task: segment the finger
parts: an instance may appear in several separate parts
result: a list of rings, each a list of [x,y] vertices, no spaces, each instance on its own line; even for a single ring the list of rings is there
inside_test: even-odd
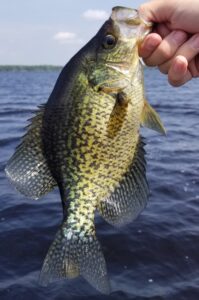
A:
[[[160,23],[156,24],[154,28],[154,32],[158,33],[162,38],[162,39],[164,38],[171,33],[171,31],[167,26],[165,23]]]
[[[184,31],[176,30],[177,31],[172,31],[169,35],[165,37],[161,43],[157,48],[152,54],[151,56],[146,59],[146,64],[150,66],[154,66],[163,64],[164,63],[168,60],[172,58],[176,52],[179,47],[185,42],[188,37],[186,33]]]
[[[188,69],[188,62],[185,57],[181,56],[177,56],[173,61],[168,73],[168,80],[170,84],[176,87],[180,86],[184,84],[189,81],[192,77],[192,76],[189,70]]]
[[[196,55],[189,63],[188,67],[190,72],[191,72],[193,78],[195,78],[199,77],[199,55]]]
[[[195,56],[199,53],[199,34],[195,34],[180,47],[179,48],[175,54],[175,56],[184,56],[187,60],[189,62],[193,60]],[[160,71],[165,74],[167,74],[168,70],[169,70],[172,63],[172,59],[174,58],[171,58],[171,59],[164,63],[159,66]]]
[[[139,48],[139,56],[143,57],[141,58],[145,58],[149,57],[158,46],[161,43],[162,39],[159,34],[154,33],[150,33],[152,34],[148,34],[142,43]]]

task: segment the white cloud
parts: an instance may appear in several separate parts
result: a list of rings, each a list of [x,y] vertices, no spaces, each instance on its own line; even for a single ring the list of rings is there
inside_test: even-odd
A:
[[[60,40],[65,39],[74,39],[76,36],[76,34],[71,32],[57,32],[59,33],[55,34],[54,39]]]
[[[91,20],[103,20],[108,19],[109,15],[106,11],[102,10],[98,10],[90,9],[88,10],[83,13],[83,17],[86,19]]]
[[[67,40],[71,40],[76,38],[76,34],[72,32],[60,32],[56,33],[53,37],[54,39],[59,41],[62,42]]]
[[[72,32],[57,32],[53,37],[53,39],[61,43],[62,44],[79,44],[83,43],[83,40],[77,37],[77,34]]]

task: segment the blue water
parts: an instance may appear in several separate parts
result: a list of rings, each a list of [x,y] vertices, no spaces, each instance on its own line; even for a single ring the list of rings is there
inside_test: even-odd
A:
[[[5,177],[4,170],[6,162],[13,152],[24,132],[24,128],[27,124],[26,120],[31,117],[36,106],[46,101],[52,89],[59,72],[58,70],[15,70],[0,71],[0,198],[1,203],[0,212],[0,300],[13,300],[74,299],[104,300],[109,299],[161,300],[199,300],[199,294],[199,121],[199,81],[193,81],[183,87],[175,89],[168,85],[165,77],[161,76],[157,70],[146,70],[146,91],[149,101],[159,112],[167,130],[167,137],[163,137],[144,128],[141,133],[147,138],[147,159],[148,165],[147,172],[151,193],[147,207],[136,221],[118,231],[99,218],[96,219],[98,236],[102,245],[107,264],[112,286],[112,294],[108,296],[101,295],[90,286],[87,282],[80,278],[74,280],[51,283],[46,289],[38,285],[38,278],[44,257],[62,219],[62,210],[59,195],[57,190],[37,201],[30,200],[16,192]]]

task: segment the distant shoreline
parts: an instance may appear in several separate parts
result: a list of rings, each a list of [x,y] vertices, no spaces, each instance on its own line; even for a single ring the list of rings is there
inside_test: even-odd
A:
[[[3,71],[55,71],[61,71],[64,66],[58,65],[0,65],[0,72]],[[145,66],[144,67],[145,69]]]
[[[0,65],[0,72],[3,71],[33,71],[33,70],[37,71],[38,69],[38,71],[42,70],[40,71],[60,70],[64,67],[63,66],[53,65]]]

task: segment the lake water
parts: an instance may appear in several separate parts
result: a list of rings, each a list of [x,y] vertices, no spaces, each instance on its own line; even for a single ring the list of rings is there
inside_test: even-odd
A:
[[[17,69],[0,70],[0,198],[0,300],[41,300],[45,299],[58,300],[66,299],[111,300],[123,299],[142,300],[148,299],[155,300],[199,300],[199,294],[199,80],[195,80],[183,87],[176,89],[169,86],[165,78],[156,70],[146,70],[146,93],[149,101],[160,114],[167,130],[167,136],[163,137],[147,129],[142,129],[142,135],[146,137],[147,145],[147,174],[151,193],[147,207],[137,219],[129,225],[117,230],[98,217],[96,221],[97,233],[100,240],[107,263],[109,275],[111,279],[112,294],[108,296],[101,295],[81,278],[52,283],[46,288],[39,286],[38,278],[44,257],[62,219],[62,210],[58,189],[37,201],[30,200],[16,192],[5,177],[4,170],[6,162],[12,154],[22,135],[28,119],[39,104],[46,102],[59,73],[59,69],[31,69],[27,70]]]

